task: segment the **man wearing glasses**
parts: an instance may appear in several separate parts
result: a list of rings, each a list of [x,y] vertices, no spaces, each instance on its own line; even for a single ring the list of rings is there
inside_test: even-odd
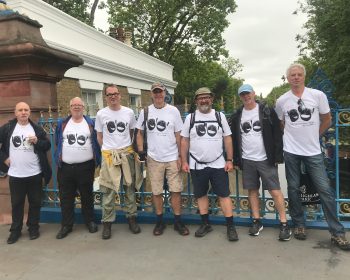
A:
[[[62,215],[61,227],[56,236],[57,239],[65,238],[73,229],[74,220],[75,198],[78,191],[81,198],[81,208],[85,223],[90,233],[96,233],[98,228],[94,221],[94,210],[93,187],[94,175],[96,166],[100,165],[101,159],[101,154],[94,125],[94,121],[87,116],[83,115],[84,109],[84,103],[79,97],[75,97],[70,102],[70,111],[71,115],[65,119],[59,121],[55,133],[57,149],[56,148],[55,158],[58,169],[57,177],[59,188],[59,192]]]
[[[208,197],[209,183],[210,181],[214,193],[219,197],[220,205],[225,217],[227,226],[227,239],[230,241],[237,241],[238,237],[233,220],[232,205],[229,188],[229,181],[227,172],[233,170],[232,155],[233,157],[232,146],[231,131],[226,119],[225,115],[212,109],[213,99],[213,94],[209,88],[204,87],[198,89],[195,94],[195,101],[198,109],[193,113],[187,116],[181,134],[181,148],[182,170],[187,173],[191,173],[191,176],[194,189],[194,195],[197,200],[202,222],[202,224],[195,233],[195,237],[203,237],[213,230],[209,221],[209,202]],[[224,158],[223,143],[226,151],[226,159]],[[188,161],[188,152],[189,154],[189,164]]]
[[[102,220],[103,226],[102,239],[109,239],[111,236],[111,224],[116,220],[115,205],[116,194],[120,191],[120,186],[122,183],[125,194],[125,201],[126,215],[128,222],[130,231],[135,234],[139,233],[141,230],[136,221],[137,209],[135,198],[135,166],[134,151],[131,146],[132,142],[131,140],[136,123],[134,113],[131,109],[121,105],[121,94],[116,85],[112,84],[105,85],[104,93],[106,100],[108,106],[98,111],[95,126],[97,133],[97,138],[102,150],[102,161],[99,181],[100,189],[103,194],[102,199]],[[123,174],[123,183],[120,182]]]
[[[327,221],[331,235],[331,241],[337,245],[340,249],[346,250],[350,250],[350,245],[345,236],[344,228],[337,218],[337,211],[334,191],[331,187],[326,173],[323,154],[321,152],[319,137],[331,126],[331,116],[330,109],[326,95],[321,91],[305,87],[305,77],[306,73],[305,68],[302,64],[295,63],[288,67],[286,74],[290,86],[290,90],[281,96],[276,103],[276,111],[279,118],[284,129],[283,142],[284,155],[286,172],[286,177],[288,186],[289,211],[295,227],[294,234],[295,239],[306,240],[305,219],[304,213],[299,195],[299,191],[301,174],[301,162],[305,165],[307,171],[310,175],[314,185],[320,197],[325,217]]]
[[[148,116],[146,124],[144,124],[144,110],[142,110],[138,119],[137,126],[139,130],[137,136],[137,143],[140,155],[140,160],[145,160],[145,151],[143,151],[143,145],[144,141],[143,136],[144,125],[147,125],[147,141],[148,145],[147,156],[147,168],[152,188],[153,197],[153,201],[157,217],[157,221],[153,231],[154,236],[162,235],[166,226],[163,220],[163,200],[164,176],[166,176],[167,181],[171,195],[171,203],[173,210],[175,222],[174,223],[174,230],[184,236],[189,234],[189,230],[181,220],[181,192],[183,188],[181,172],[180,145],[180,133],[183,123],[179,112],[177,108],[165,102],[166,87],[160,83],[154,83],[151,88],[153,104],[148,107]]]

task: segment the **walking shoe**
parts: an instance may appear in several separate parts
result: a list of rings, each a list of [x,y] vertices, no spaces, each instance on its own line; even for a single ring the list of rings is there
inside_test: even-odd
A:
[[[237,241],[239,240],[238,235],[236,231],[235,227],[232,223],[232,225],[228,225],[227,228],[227,237],[229,241]]]
[[[292,232],[291,231],[291,230],[288,225],[288,223],[280,223],[280,227],[279,240],[282,241],[289,241],[291,237]]]
[[[9,236],[7,240],[7,244],[11,244],[16,243],[21,235],[21,232],[18,232],[12,231]]]
[[[331,238],[332,243],[333,243],[337,246],[342,250],[350,250],[350,244],[348,240],[346,239],[345,235],[336,236],[332,235]]]
[[[197,230],[195,233],[195,237],[203,237],[208,233],[212,231],[213,229],[210,224],[205,224],[203,223]]]
[[[112,223],[110,222],[104,222],[103,224],[102,239],[110,239],[111,237],[111,227]]]
[[[129,226],[130,231],[135,234],[137,234],[141,232],[141,228],[139,226],[136,221],[136,217],[134,216],[130,216],[132,217],[127,218]]]
[[[258,236],[263,229],[263,226],[260,220],[261,219],[253,219],[253,221],[250,228],[249,229],[249,235],[254,236]]]
[[[94,233],[98,231],[98,227],[95,222],[91,221],[87,223],[86,226],[87,227],[89,232],[92,233]]]
[[[56,236],[56,239],[62,239],[66,237],[71,231],[72,233],[72,227],[64,226],[59,230],[59,231]]]
[[[153,233],[156,236],[162,235],[166,226],[163,222],[157,222],[154,228]]]
[[[306,240],[306,231],[305,227],[298,227],[294,229],[294,237],[299,240]]]
[[[188,229],[182,221],[179,221],[174,223],[174,230],[178,232],[179,232],[180,235],[184,236],[189,235],[189,231]]]
[[[40,237],[40,234],[39,230],[35,229],[37,230],[29,230],[29,238],[30,240],[34,240]]]

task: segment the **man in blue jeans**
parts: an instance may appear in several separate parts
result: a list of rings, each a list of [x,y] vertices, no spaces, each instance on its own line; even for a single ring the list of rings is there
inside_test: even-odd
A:
[[[326,172],[320,147],[319,138],[331,125],[331,118],[330,109],[326,95],[321,91],[305,87],[305,68],[302,64],[294,63],[287,70],[287,78],[291,89],[280,97],[276,103],[276,111],[284,129],[283,144],[287,183],[288,183],[289,212],[295,226],[294,235],[295,239],[306,240],[305,220],[304,213],[299,195],[299,190],[301,174],[301,162],[303,162],[320,196],[325,217],[329,226],[329,230],[331,234],[331,240],[341,249],[346,250],[350,250],[350,245],[345,236],[344,228],[337,218],[337,213],[334,190],[330,186]]]

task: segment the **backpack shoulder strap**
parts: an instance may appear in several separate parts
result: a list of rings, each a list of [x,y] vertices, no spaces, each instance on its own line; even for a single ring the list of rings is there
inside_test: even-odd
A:
[[[195,112],[193,112],[194,113],[191,113],[190,121],[189,134],[190,132],[193,127],[195,123]]]
[[[224,133],[224,130],[222,126],[221,116],[220,112],[216,111],[215,112],[215,116],[219,126],[220,126]]]

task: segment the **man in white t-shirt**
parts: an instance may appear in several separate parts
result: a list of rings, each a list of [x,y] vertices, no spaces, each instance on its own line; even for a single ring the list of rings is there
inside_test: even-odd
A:
[[[229,189],[229,181],[227,172],[233,170],[232,155],[233,157],[232,146],[231,131],[226,119],[225,115],[212,109],[213,99],[213,94],[209,88],[204,87],[198,89],[195,94],[195,101],[198,109],[193,113],[187,116],[181,133],[181,148],[182,170],[187,173],[191,173],[191,176],[194,189],[193,193],[197,200],[202,222],[201,226],[195,233],[195,237],[202,237],[213,230],[209,222],[209,201],[208,197],[209,183],[210,181],[214,193],[219,197],[220,205],[225,217],[227,225],[227,237],[229,241],[238,241],[238,236],[234,224],[232,211],[233,207]],[[227,159],[224,158],[224,154],[223,145],[225,148]],[[188,154],[190,160],[188,164]]]
[[[20,236],[23,224],[25,199],[27,197],[29,204],[27,223],[30,241],[36,239],[40,236],[39,229],[40,211],[41,207],[43,179],[45,179],[45,184],[49,183],[52,173],[47,157],[47,151],[50,149],[51,145],[43,128],[34,123],[29,119],[30,113],[30,109],[29,105],[23,102],[19,102],[15,108],[15,119],[11,120],[0,128],[0,142],[1,146],[0,153],[0,170],[8,173],[11,198],[12,214],[12,222],[10,230],[10,235],[7,240],[8,245],[16,242]]]
[[[105,85],[104,93],[106,100],[108,106],[98,111],[95,123],[95,128],[97,132],[97,138],[102,150],[102,161],[100,175],[99,179],[100,189],[103,194],[102,199],[102,220],[103,226],[102,239],[109,239],[111,236],[111,226],[116,217],[115,208],[115,198],[120,189],[121,184],[125,192],[125,201],[126,215],[128,222],[130,231],[135,234],[139,233],[141,230],[136,221],[137,213],[137,207],[135,197],[135,165],[134,152],[131,145],[131,141],[136,122],[134,113],[131,109],[121,105],[121,94],[116,85],[112,84]],[[120,182],[123,174],[123,183]]]
[[[301,173],[301,163],[304,164],[320,197],[325,217],[329,226],[329,230],[331,234],[331,240],[340,248],[344,250],[350,250],[350,245],[345,236],[344,228],[337,218],[337,209],[335,199],[335,194],[329,183],[324,164],[324,160],[319,141],[320,136],[331,126],[331,116],[330,109],[326,95],[321,91],[305,87],[305,77],[306,73],[305,68],[302,64],[295,63],[288,67],[286,74],[291,90],[282,95],[276,102],[276,111],[284,130],[283,140],[284,144],[284,155],[288,188],[289,212],[295,226],[294,235],[296,239],[305,240],[306,236],[304,211],[299,196],[299,192]]]
[[[153,232],[155,236],[161,235],[166,227],[163,221],[163,198],[164,176],[166,176],[167,181],[171,195],[171,203],[173,210],[175,222],[174,223],[174,230],[178,231],[180,235],[189,235],[189,230],[181,220],[181,192],[183,189],[181,171],[180,146],[180,132],[183,124],[180,113],[177,108],[165,102],[166,87],[160,83],[154,83],[151,87],[151,91],[153,104],[148,107],[148,117],[145,123],[144,110],[140,113],[137,124],[138,133],[137,134],[137,144],[141,160],[144,160],[145,151],[143,151],[144,143],[143,133],[146,125],[147,149],[147,173],[150,179],[152,188],[153,198],[157,219]]]
[[[263,103],[256,101],[255,97],[255,93],[252,86],[248,84],[243,84],[238,90],[238,94],[243,104],[231,117],[231,126],[234,155],[234,164],[238,166],[242,170],[243,180],[243,188],[248,190],[248,194],[253,222],[249,230],[249,234],[253,236],[258,236],[263,227],[260,217],[260,201],[259,197],[260,179],[262,182],[262,186],[264,190],[268,190],[273,199],[280,218],[280,227],[279,240],[284,241],[290,240],[291,232],[287,222],[284,198],[280,186],[277,163],[283,163],[283,146],[279,120],[274,109]]]
[[[55,158],[58,168],[57,177],[59,188],[60,201],[62,216],[61,227],[56,236],[57,239],[65,238],[73,229],[74,220],[75,198],[78,190],[81,200],[81,209],[84,221],[90,233],[96,233],[98,228],[94,220],[94,208],[93,187],[95,167],[100,165],[101,161],[101,152],[100,147],[97,141],[97,135],[94,126],[94,121],[87,116],[83,115],[85,105],[81,98],[76,97],[70,100],[70,116],[64,119],[59,120],[55,132],[55,139],[56,147]]]

